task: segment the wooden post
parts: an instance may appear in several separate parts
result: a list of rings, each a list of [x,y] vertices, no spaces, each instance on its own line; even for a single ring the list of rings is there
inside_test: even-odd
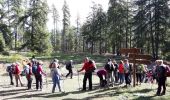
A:
[[[135,87],[136,83],[135,85],[136,81],[136,66],[135,53],[133,56],[134,63],[133,64],[133,87]]]
[[[135,88],[136,83],[135,85],[136,81],[136,66],[137,68],[136,64],[149,64],[152,62],[150,61],[153,57],[151,55],[141,54],[140,53],[141,50],[138,48],[123,48],[121,49],[120,50],[121,55],[122,54],[126,54],[124,55],[129,54],[129,62],[132,63],[133,63],[133,85]]]

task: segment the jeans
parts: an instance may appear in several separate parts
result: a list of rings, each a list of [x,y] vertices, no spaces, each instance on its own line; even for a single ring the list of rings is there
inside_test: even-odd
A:
[[[56,85],[58,85],[58,88],[61,93],[61,89],[60,80],[61,79],[59,75],[55,74],[52,76],[53,85],[52,92],[53,94],[55,91]]]
[[[119,73],[119,76],[120,84],[124,83],[124,73]]]

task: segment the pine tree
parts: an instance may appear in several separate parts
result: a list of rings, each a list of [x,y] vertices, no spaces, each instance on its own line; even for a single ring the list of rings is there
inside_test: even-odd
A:
[[[63,28],[62,37],[61,41],[62,39],[61,48],[62,52],[67,52],[67,48],[68,48],[66,44],[68,44],[68,39],[67,38],[69,33],[70,21],[70,13],[69,8],[66,1],[64,0],[64,4],[62,9],[63,11]]]

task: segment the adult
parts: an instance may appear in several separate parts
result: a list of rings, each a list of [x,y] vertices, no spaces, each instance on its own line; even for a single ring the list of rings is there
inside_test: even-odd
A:
[[[124,67],[122,59],[119,63],[118,71],[120,72],[118,72],[119,78],[119,84],[123,84],[124,82]]]
[[[10,85],[14,85],[13,78],[13,74],[15,63],[12,64],[8,66],[7,67],[6,71],[8,72],[10,79]]]
[[[163,60],[156,60],[156,64],[157,64],[155,72],[156,73],[156,77],[158,82],[158,86],[156,94],[157,96],[164,95],[165,95],[166,91],[166,82],[165,84],[166,80],[166,67],[163,63]],[[163,87],[163,91],[162,88],[162,86]],[[162,90],[162,93],[161,91]]]
[[[55,59],[54,60],[52,64],[50,70],[51,68],[51,75],[53,83],[52,92],[53,94],[55,91],[56,85],[58,85],[59,92],[63,91],[61,89],[61,83],[60,85],[61,81],[60,83],[61,79],[61,75],[62,75],[60,70],[59,63],[58,64],[59,60]]]
[[[107,63],[105,65],[105,67],[104,67],[107,72],[107,82],[109,86],[111,82],[112,87],[113,85],[113,80],[114,82],[113,75],[114,65],[113,64],[111,60],[112,59],[108,59]]]
[[[15,76],[16,82],[16,87],[20,86],[18,85],[18,81],[19,81],[21,86],[23,86],[23,82],[22,84],[20,73],[21,75],[21,71],[19,67],[20,63],[16,62],[14,65],[14,72],[13,72]]]
[[[36,90],[40,89],[41,91],[42,89],[42,81],[43,83],[42,75],[46,75],[45,76],[47,75],[43,72],[43,63],[44,62],[40,61],[37,63],[37,67],[35,75],[34,73],[36,80]]]
[[[137,64],[136,70],[136,74],[137,84],[138,86],[138,82],[141,86],[142,80],[142,75],[144,72],[144,65],[143,64],[139,64],[138,66]]]
[[[84,64],[82,68],[83,69],[78,70],[78,72],[80,72],[84,70],[85,70],[85,72],[83,80],[83,87],[82,91],[85,91],[86,89],[86,82],[88,78],[89,84],[89,90],[92,90],[92,73],[95,69],[95,65],[94,61],[89,60],[89,59],[87,56],[84,60]]]
[[[118,74],[118,69],[119,65],[117,64],[116,60],[113,60],[114,69],[113,73],[114,72],[115,79],[115,83],[117,83],[119,79]]]
[[[101,69],[97,71],[97,76],[99,77],[100,81],[100,87],[104,87],[107,83],[106,79],[107,71],[105,69]]]
[[[71,59],[66,65],[66,70],[67,68],[68,72],[66,76],[66,78],[70,75],[71,80],[72,79],[73,73],[73,69],[72,71],[73,65],[73,61]]]
[[[23,66],[25,66],[24,71],[26,76],[27,82],[27,86],[28,90],[31,89],[32,82],[33,78],[31,77],[32,73],[32,68],[31,63],[26,62],[28,63]]]
[[[124,65],[125,77],[125,81],[126,85],[125,86],[132,84],[131,83],[131,75],[132,69],[132,65],[130,64],[129,63],[128,59],[124,59]]]

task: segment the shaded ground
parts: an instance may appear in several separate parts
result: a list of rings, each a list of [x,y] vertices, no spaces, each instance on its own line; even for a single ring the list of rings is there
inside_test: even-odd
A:
[[[98,77],[95,76],[97,75],[93,75],[93,86],[94,86],[92,91],[87,91],[85,92],[79,91],[79,85],[80,83],[80,89],[82,86],[82,82],[83,77],[82,73],[79,77],[79,83],[78,82],[78,77],[75,71],[73,72],[75,73],[73,79],[69,79],[69,78],[63,80],[62,83],[62,87],[65,92],[63,93],[59,93],[57,89],[56,92],[57,93],[51,93],[52,85],[51,79],[49,76],[47,79],[48,80],[46,84],[46,79],[45,77],[44,80],[43,91],[36,91],[35,88],[35,80],[33,80],[33,83],[32,90],[26,90],[26,87],[22,87],[17,87],[9,85],[9,77],[4,74],[5,70],[4,68],[2,71],[1,69],[0,82],[0,99],[5,100],[16,100],[20,99],[27,100],[44,100],[48,99],[54,100],[52,99],[61,100],[133,100],[169,100],[170,98],[170,87],[167,87],[167,91],[166,95],[162,96],[155,96],[157,85],[155,84],[143,84],[134,88],[132,87],[124,88],[126,87],[120,86],[115,86],[108,89],[100,88],[98,86],[99,81]],[[26,86],[26,78],[22,76],[22,80],[25,85]],[[62,71],[65,73],[66,72],[63,67]],[[168,85],[170,83],[169,81]]]

